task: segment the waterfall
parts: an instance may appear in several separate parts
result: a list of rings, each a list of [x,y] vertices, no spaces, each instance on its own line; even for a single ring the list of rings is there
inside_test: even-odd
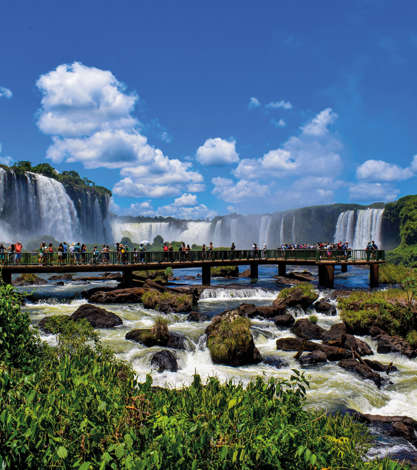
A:
[[[262,247],[264,243],[269,247],[269,234],[270,226],[272,221],[272,217],[268,215],[263,215],[265,216],[261,216],[260,227],[259,231],[258,246]]]
[[[368,242],[374,240],[378,247],[381,248],[381,233],[382,217],[384,209],[369,208],[367,209],[351,210],[340,213],[337,220],[334,238],[334,242],[344,241],[348,241],[352,248],[357,249],[365,249]]]
[[[295,215],[293,215],[292,222],[292,230],[291,235],[292,239],[292,243],[296,243],[297,241],[296,237],[295,224],[296,222]]]
[[[280,230],[280,245],[284,243],[285,242],[284,237],[284,228],[285,216],[283,216],[281,217]]]
[[[355,210],[349,210],[340,213],[337,220],[335,233],[334,240],[336,243],[340,241],[344,242],[347,241],[351,246],[353,242],[354,232],[354,228]]]

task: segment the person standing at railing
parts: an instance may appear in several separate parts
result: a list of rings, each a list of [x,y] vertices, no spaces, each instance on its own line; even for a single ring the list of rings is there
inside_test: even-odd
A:
[[[231,247],[231,259],[234,259],[235,257],[235,244],[236,243],[232,242]]]
[[[52,265],[53,257],[53,246],[50,242],[47,248],[47,263],[48,265]]]
[[[62,244],[63,251],[62,258],[63,264],[65,264],[67,263],[68,253],[68,246],[67,242],[64,241]]]
[[[63,263],[63,247],[63,243],[60,243],[57,249],[58,263],[60,265],[64,264]]]
[[[214,249],[213,242],[210,242],[208,250],[208,256],[212,259],[214,259]]]
[[[262,249],[262,256],[265,260],[267,252],[267,246],[265,242]]]
[[[83,243],[81,247],[81,258],[82,264],[87,264],[87,248],[86,244]]]
[[[22,247],[22,243],[18,241],[15,245],[15,260],[16,264],[19,264],[21,259]]]
[[[204,243],[202,246],[202,259],[206,259],[206,246]]]
[[[93,252],[92,255],[92,264],[98,264],[99,256],[100,254],[98,249],[97,246],[94,246]]]
[[[5,263],[5,256],[6,250],[3,244],[0,244],[0,264],[4,265]]]

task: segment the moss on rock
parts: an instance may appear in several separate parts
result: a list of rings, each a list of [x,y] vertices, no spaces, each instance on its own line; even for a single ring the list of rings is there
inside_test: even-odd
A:
[[[160,292],[155,289],[149,289],[142,295],[142,302],[144,307],[154,309],[163,312],[188,312],[192,310],[193,300],[192,296],[187,294],[176,294],[169,292]]]

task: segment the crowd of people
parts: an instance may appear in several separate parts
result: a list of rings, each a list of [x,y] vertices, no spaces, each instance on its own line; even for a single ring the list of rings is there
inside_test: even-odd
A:
[[[61,242],[56,248],[52,243],[41,242],[36,258],[40,265],[49,265],[56,262],[60,265],[69,264],[75,265],[92,264],[107,264],[111,263],[124,264],[131,263],[136,264],[145,262],[146,245],[142,243],[131,249],[128,243],[116,243],[112,249],[108,244],[103,244],[100,248],[98,244],[89,250],[86,244]],[[348,241],[335,243],[325,242],[318,242],[314,244],[302,243],[282,243],[280,249],[284,251],[291,250],[319,250],[322,258],[323,252],[329,257],[342,253],[347,260],[351,255],[352,251]],[[165,242],[162,247],[163,259],[167,261],[180,260],[191,260],[192,247],[182,242],[175,251],[173,243]],[[0,264],[18,264],[22,262],[23,246],[21,242],[15,242],[6,247],[0,243]],[[211,241],[208,245],[203,244],[199,250],[203,259],[213,259],[215,248]],[[265,242],[261,248],[254,242],[251,248],[253,258],[265,258],[267,254],[267,246]],[[375,257],[378,247],[372,239],[365,248],[368,260]],[[232,259],[237,246],[233,242],[227,251],[231,252]],[[180,254],[174,256],[174,251]]]

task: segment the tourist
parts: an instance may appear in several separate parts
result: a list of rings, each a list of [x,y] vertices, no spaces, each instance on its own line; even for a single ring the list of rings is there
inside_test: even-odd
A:
[[[63,243],[60,243],[57,250],[58,262],[59,265],[62,265],[63,263],[63,253],[64,255]]]
[[[86,244],[83,243],[81,247],[81,256],[82,264],[86,264],[87,252],[87,248]]]
[[[15,263],[18,264],[19,264],[21,260],[22,248],[22,243],[18,241],[15,245]]]
[[[51,243],[49,243],[47,250],[47,252],[48,264],[51,265],[53,260],[53,244]]]
[[[189,244],[187,244],[185,251],[186,249],[186,259],[189,260],[190,260],[191,249]]]
[[[164,256],[164,260],[167,261],[168,259],[168,251],[169,251],[167,243],[165,241],[163,248]]]
[[[202,259],[206,259],[206,246],[204,243],[202,246]]]
[[[263,244],[262,253],[262,257],[265,258],[266,258],[267,247],[266,243]]]
[[[230,250],[231,250],[231,259],[234,259],[235,255],[234,253],[235,251],[235,244],[236,243],[232,242]]]
[[[8,264],[13,264],[15,260],[15,246],[14,244],[10,244],[9,248],[8,252],[9,250],[8,260]]]
[[[0,244],[0,264],[4,264],[5,262],[5,254],[6,250],[3,244]]]
[[[67,263],[68,251],[68,246],[67,242],[64,241],[62,244],[63,248],[63,263],[65,264]]]
[[[172,243],[169,243],[168,249],[169,253],[169,259],[172,263],[173,259],[173,247]]]
[[[44,245],[43,241],[40,245],[38,259],[39,264],[41,265],[43,264],[44,256]]]
[[[140,250],[140,262],[143,263],[145,262],[145,254],[146,248],[144,244],[141,244],[139,248]]]
[[[104,265],[106,262],[106,245],[103,244],[102,246],[101,253],[101,261]]]

